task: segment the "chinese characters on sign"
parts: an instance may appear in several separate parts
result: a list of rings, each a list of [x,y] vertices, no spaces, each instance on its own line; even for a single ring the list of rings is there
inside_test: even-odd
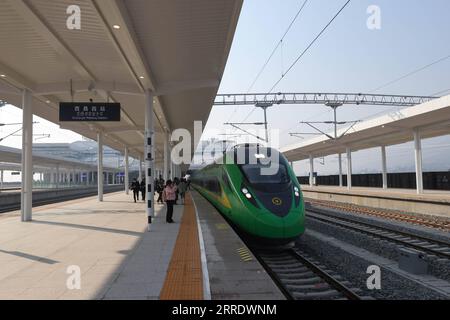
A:
[[[120,103],[91,103],[60,103],[60,121],[104,121],[120,121],[120,115],[121,107]]]

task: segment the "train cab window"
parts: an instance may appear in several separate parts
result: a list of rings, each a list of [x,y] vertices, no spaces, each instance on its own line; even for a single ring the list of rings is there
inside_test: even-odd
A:
[[[222,193],[221,192],[221,187],[219,182],[217,178],[215,177],[213,178],[209,178],[207,182],[207,189],[211,192],[218,194]]]
[[[263,168],[269,169],[271,165],[255,164],[250,164],[240,165],[241,169],[249,182],[252,184],[286,184],[290,182],[289,177],[287,169],[285,164],[281,163],[280,162],[279,167],[277,172],[273,174],[263,174]]]

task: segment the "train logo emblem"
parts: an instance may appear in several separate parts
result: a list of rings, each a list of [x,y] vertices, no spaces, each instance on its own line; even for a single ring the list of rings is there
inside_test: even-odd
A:
[[[272,203],[277,206],[281,206],[282,204],[282,200],[280,198],[276,197],[272,199]]]

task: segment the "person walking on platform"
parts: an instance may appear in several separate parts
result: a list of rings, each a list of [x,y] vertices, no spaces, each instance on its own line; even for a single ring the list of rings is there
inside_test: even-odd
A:
[[[172,220],[174,207],[176,196],[176,194],[177,188],[171,180],[168,180],[163,192],[163,199],[166,203],[167,205],[166,222],[169,223],[174,223],[173,218]]]
[[[179,196],[180,194],[181,204],[184,205],[185,203],[185,194],[187,190],[187,184],[184,178],[182,178],[178,186]]]
[[[156,181],[155,185],[156,189],[156,191],[158,194],[158,196],[157,203],[164,204],[164,202],[162,198],[163,193],[164,189],[164,179],[160,178],[160,179]]]
[[[136,178],[132,181],[130,189],[133,191],[133,196],[135,204],[138,200],[139,202],[139,197],[140,185]]]
[[[144,178],[141,183],[140,186],[141,197],[144,202],[145,202],[146,196],[146,179]]]

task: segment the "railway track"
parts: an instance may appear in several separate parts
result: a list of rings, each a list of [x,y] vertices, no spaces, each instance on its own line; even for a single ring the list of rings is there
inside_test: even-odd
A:
[[[362,215],[367,215],[392,220],[404,222],[436,229],[444,231],[450,231],[450,221],[447,219],[435,217],[436,218],[431,218],[420,216],[416,216],[411,214],[395,212],[395,211],[372,208],[357,206],[352,204],[338,203],[330,201],[318,200],[313,199],[309,199],[306,201],[314,205],[319,206],[350,212]]]
[[[277,252],[265,252],[257,253],[257,257],[288,299],[293,300],[361,300],[362,298],[358,294],[359,289],[350,289],[350,283],[341,280],[340,276],[333,275],[331,271],[320,265],[306,255],[294,249]]]
[[[387,227],[376,225],[371,223],[358,221],[350,218],[339,217],[318,209],[309,208],[306,210],[307,218],[351,230],[384,240],[395,243],[402,246],[412,248],[421,252],[443,258],[450,259],[450,243],[424,236],[418,235],[404,231],[397,230]]]
[[[53,197],[48,199],[40,200],[33,200],[33,207],[37,207],[46,205],[51,204],[67,201],[79,199],[95,196],[98,192],[95,191],[82,194],[69,194],[69,195]],[[0,214],[20,210],[21,208],[21,203],[15,203],[8,205],[0,205]],[[108,190],[104,189],[104,194],[117,192],[120,190]]]

